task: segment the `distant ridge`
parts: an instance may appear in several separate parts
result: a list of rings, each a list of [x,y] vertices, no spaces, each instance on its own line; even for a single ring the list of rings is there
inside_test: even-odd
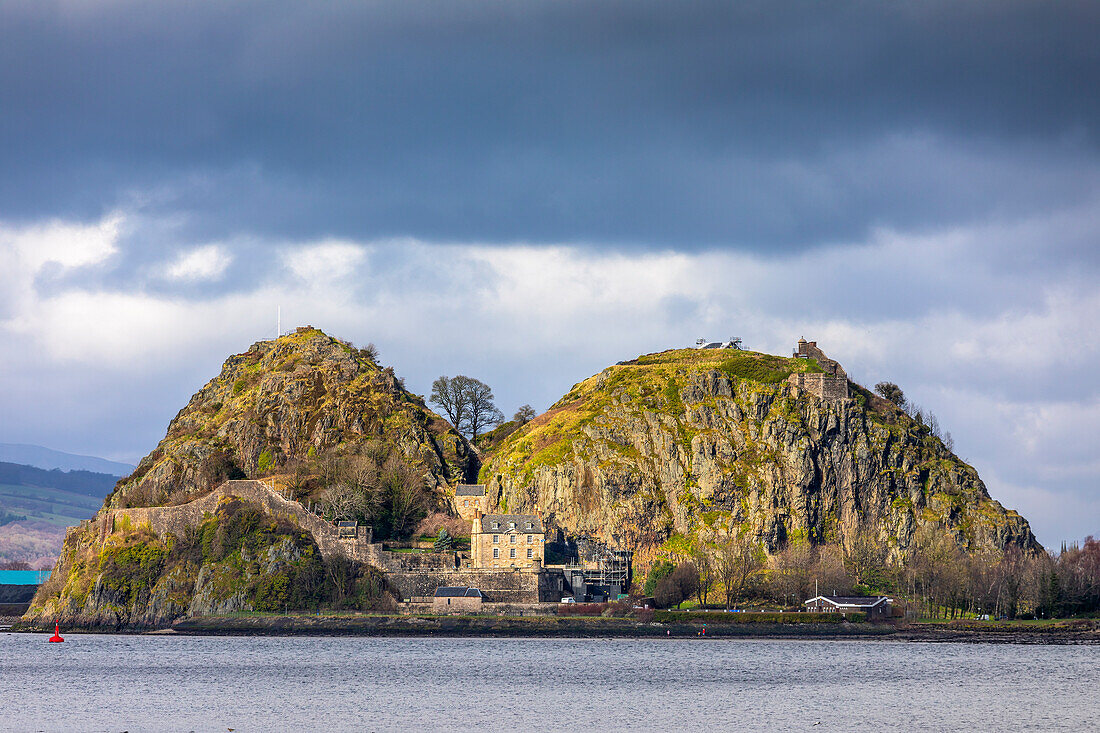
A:
[[[134,470],[135,466],[100,458],[67,453],[36,445],[0,443],[0,461],[30,466],[47,470],[59,469],[64,471],[79,470],[108,474],[117,477],[127,476]]]

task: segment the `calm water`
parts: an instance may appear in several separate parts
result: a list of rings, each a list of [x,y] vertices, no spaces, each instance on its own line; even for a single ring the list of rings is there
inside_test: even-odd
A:
[[[937,644],[829,641],[615,640],[286,638],[249,638],[71,635],[64,644],[46,644],[45,635],[0,634],[0,730],[196,730],[201,731],[450,729],[476,726],[488,730],[672,729],[813,730],[891,729],[954,730],[1100,730],[1100,647]]]

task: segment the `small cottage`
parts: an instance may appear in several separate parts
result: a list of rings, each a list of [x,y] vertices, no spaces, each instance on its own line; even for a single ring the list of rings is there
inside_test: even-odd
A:
[[[469,587],[457,587],[443,586],[436,589],[433,599],[432,609],[435,614],[480,612],[484,598],[479,588]]]
[[[882,620],[890,618],[893,600],[885,596],[869,597],[818,596],[808,600],[804,603],[807,611],[826,613],[866,613],[869,620]]]

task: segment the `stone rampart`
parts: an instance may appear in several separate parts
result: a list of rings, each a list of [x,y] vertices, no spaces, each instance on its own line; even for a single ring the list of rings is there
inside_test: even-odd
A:
[[[787,381],[792,385],[826,400],[837,400],[849,398],[847,378],[820,373],[797,373],[789,376]]]
[[[547,572],[538,573],[522,570],[464,570],[458,571],[434,572],[404,572],[388,573],[388,579],[403,598],[426,597],[433,596],[437,588],[443,586],[462,586],[479,588],[483,594],[486,602],[522,604],[542,602],[540,590],[549,584],[540,577]]]
[[[381,545],[373,545],[362,539],[340,539],[335,527],[327,521],[307,511],[300,503],[286,499],[262,481],[248,480],[226,481],[209,494],[186,504],[172,506],[131,508],[108,510],[95,520],[101,541],[126,521],[133,527],[146,526],[159,536],[175,535],[180,537],[187,529],[199,526],[206,515],[213,514],[222,498],[235,497],[257,504],[263,511],[274,516],[285,518],[311,533],[324,557],[341,556],[382,567],[381,563],[375,562],[382,554]]]

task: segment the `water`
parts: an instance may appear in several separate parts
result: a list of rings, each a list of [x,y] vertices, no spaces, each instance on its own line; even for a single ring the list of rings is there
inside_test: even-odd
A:
[[[0,634],[0,729],[17,731],[152,730],[210,731],[451,729],[476,726],[485,730],[776,729],[852,730],[854,726],[932,730],[1100,730],[1100,647],[938,644],[867,641],[699,640],[601,640],[211,637],[70,635],[64,644],[46,644],[45,635]]]

